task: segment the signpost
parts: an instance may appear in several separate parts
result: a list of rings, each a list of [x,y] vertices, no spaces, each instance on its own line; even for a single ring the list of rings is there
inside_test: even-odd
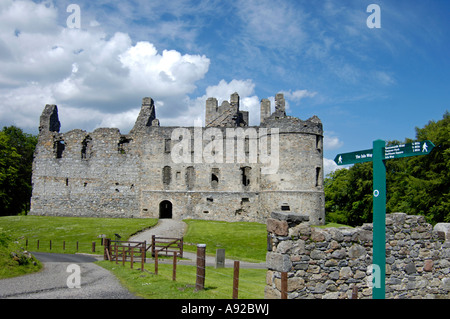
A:
[[[385,239],[386,224],[385,220],[386,216],[386,173],[385,160],[429,154],[435,146],[432,142],[428,140],[419,142],[408,143],[390,146],[386,147],[384,140],[375,140],[373,143],[373,149],[340,154],[337,155],[334,160],[338,165],[346,165],[372,161],[373,165],[373,263],[380,272],[376,275],[380,276],[379,284],[373,286],[372,295],[374,299],[385,299],[385,266],[386,262]]]

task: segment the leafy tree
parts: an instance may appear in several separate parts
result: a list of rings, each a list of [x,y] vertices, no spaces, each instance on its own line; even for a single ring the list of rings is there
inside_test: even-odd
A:
[[[431,140],[436,146],[429,155],[395,159],[386,161],[387,213],[396,212],[401,212],[424,215],[429,222],[433,224],[439,222],[450,222],[450,115],[448,110],[440,121],[431,121],[423,128],[416,128],[416,141]],[[341,169],[329,174],[325,180],[325,190],[327,221],[353,225],[359,225],[363,223],[372,221],[372,163],[356,164],[348,169]],[[394,145],[403,143],[398,141],[389,141],[387,145]],[[410,138],[405,143],[414,142]]]
[[[21,129],[14,126],[4,127],[0,134],[0,215],[16,215],[21,213],[25,213],[30,209],[31,187],[31,181],[33,154],[37,141],[37,137],[29,134],[23,133]]]

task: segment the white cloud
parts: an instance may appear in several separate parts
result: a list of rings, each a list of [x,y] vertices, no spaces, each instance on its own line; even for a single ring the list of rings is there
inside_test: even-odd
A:
[[[297,90],[293,92],[292,91],[284,92],[285,98],[288,99],[295,101],[299,101],[307,97],[312,97],[316,96],[317,92],[311,92],[307,90]]]
[[[325,158],[323,159],[324,171],[324,176],[326,177],[329,173],[333,172],[338,169],[340,168],[334,161],[334,160],[329,159]]]
[[[109,37],[99,28],[91,29],[70,29],[57,24],[57,10],[51,5],[44,3],[37,4],[31,1],[8,1],[0,6],[0,98],[3,102],[0,111],[2,123],[16,123],[25,128],[37,128],[40,113],[46,103],[56,103],[60,108],[76,112],[82,107],[90,121],[82,121],[97,125],[129,126],[131,116],[139,106],[140,98],[148,96],[160,102],[162,115],[176,116],[185,112],[186,97],[196,89],[196,82],[204,77],[209,68],[210,60],[203,55],[182,54],[174,50],[165,50],[160,53],[151,42],[143,41],[133,44],[128,33],[118,32]],[[34,123],[29,119],[32,113],[34,118]],[[69,115],[77,119],[77,114]],[[75,125],[75,120],[68,120]]]
[[[339,148],[343,146],[344,143],[337,137],[336,136],[335,137],[333,132],[325,132],[324,135],[324,149],[329,150],[334,150]]]

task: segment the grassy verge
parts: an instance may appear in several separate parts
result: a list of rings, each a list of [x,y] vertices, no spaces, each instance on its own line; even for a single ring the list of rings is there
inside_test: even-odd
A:
[[[226,253],[226,258],[252,262],[264,262],[266,257],[267,237],[266,224],[243,222],[227,222],[217,221],[195,220],[184,220],[188,226],[188,230],[184,237],[184,243],[199,243],[206,244],[206,253],[214,255],[217,248],[224,248]],[[185,250],[195,252],[197,247],[193,245],[185,245]]]
[[[144,273],[137,269],[131,269],[128,262],[124,266],[107,261],[100,261],[96,263],[112,272],[121,282],[124,286],[137,296],[148,299],[231,299],[232,295],[233,279],[233,268],[228,268],[216,269],[213,267],[206,267],[205,276],[205,289],[201,291],[195,292],[196,272],[196,266],[177,265],[177,277],[176,282],[172,281],[172,265],[166,264],[159,264],[158,269],[158,275],[154,274],[154,264],[146,264]],[[239,299],[260,299],[264,298],[264,292],[266,273],[266,269],[240,269],[239,294]]]
[[[26,252],[17,242],[13,241],[11,237],[0,231],[0,279],[8,278],[12,277],[19,276],[38,271],[42,268],[42,264],[37,260]]]
[[[110,238],[114,238],[115,233],[121,234],[122,240],[125,240],[135,233],[143,229],[156,225],[158,219],[131,219],[109,218],[62,217],[31,216],[9,216],[5,217],[0,217],[0,231],[12,238],[19,241],[21,245],[25,245],[25,240],[28,239],[28,250],[34,251],[37,250],[37,240],[39,240],[39,251],[47,252],[68,253],[76,253],[76,242],[79,241],[79,248],[78,252],[91,253],[92,242],[96,242],[98,248],[96,252],[103,253],[98,236],[104,234]],[[52,240],[52,249],[50,250],[49,241]],[[63,250],[63,241],[66,241],[65,250]]]

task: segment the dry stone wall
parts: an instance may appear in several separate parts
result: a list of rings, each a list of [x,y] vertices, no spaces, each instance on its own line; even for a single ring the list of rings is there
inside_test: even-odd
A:
[[[281,298],[281,272],[288,272],[288,299],[344,299],[351,298],[354,287],[357,287],[358,298],[372,298],[371,277],[373,224],[368,224],[355,228],[317,228],[305,223],[307,216],[280,212],[272,214],[267,221],[269,241],[266,261],[268,267],[265,298]],[[392,299],[403,298],[431,299],[450,298],[450,224],[437,224],[434,228],[426,222],[424,216],[414,216],[401,213],[393,213],[386,216],[386,298]]]

